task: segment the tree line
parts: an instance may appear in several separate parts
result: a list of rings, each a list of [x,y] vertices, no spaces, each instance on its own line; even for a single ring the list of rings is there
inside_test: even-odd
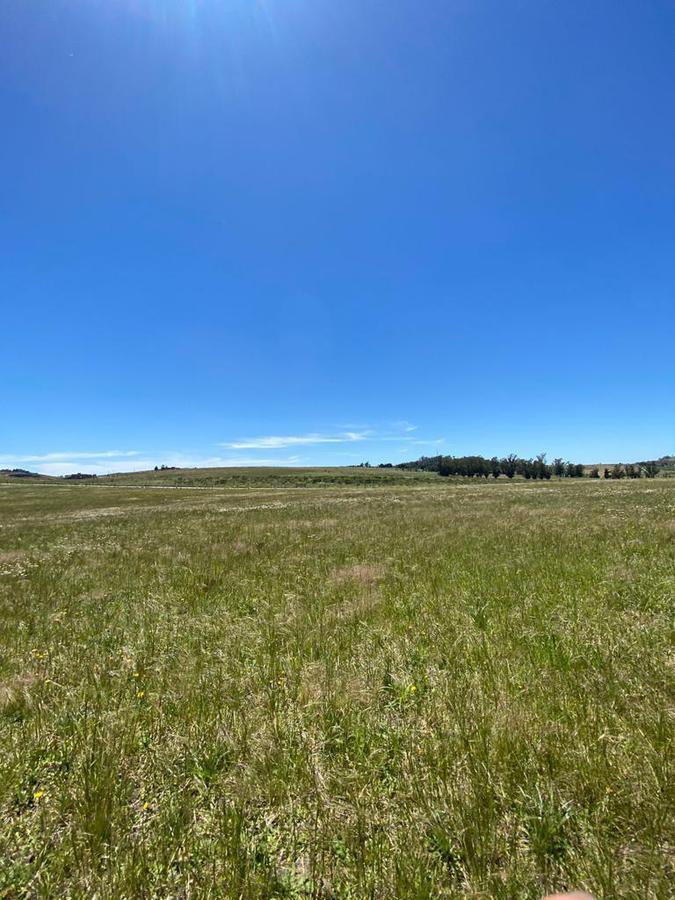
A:
[[[659,474],[661,466],[658,461],[645,461],[633,464],[620,464],[610,467],[605,467],[604,474],[604,479],[618,479],[627,478],[632,479],[644,477],[653,478]],[[598,478],[600,474],[593,476]]]
[[[457,457],[440,455],[431,457],[424,456],[416,460],[397,464],[397,468],[407,470],[436,472],[443,477],[454,476],[485,478],[498,478],[502,476],[511,479],[518,475],[529,480],[547,480],[554,476],[558,478],[579,478],[584,477],[601,478],[600,466],[591,467],[587,473],[584,465],[556,458],[549,464],[546,460],[546,454],[542,453],[533,458],[525,459],[512,454],[502,458],[495,457],[487,458],[478,455]],[[604,478],[654,478],[659,472],[659,464],[654,461],[631,464],[622,464],[604,467]]]

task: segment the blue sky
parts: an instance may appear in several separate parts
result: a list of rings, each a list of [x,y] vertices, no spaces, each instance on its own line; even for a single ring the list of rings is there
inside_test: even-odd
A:
[[[423,453],[552,454],[589,462],[647,458],[675,451],[675,4],[668,2],[563,2],[547,0],[9,0],[0,4],[0,256],[0,466],[18,465],[51,473],[122,470],[158,464],[343,464],[415,458]]]

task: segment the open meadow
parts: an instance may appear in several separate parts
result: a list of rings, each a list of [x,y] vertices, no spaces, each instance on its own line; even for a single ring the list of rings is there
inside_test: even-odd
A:
[[[673,731],[675,554],[675,479],[625,481],[465,482],[393,471],[305,479],[280,472],[178,485],[179,472],[134,480],[123,476],[91,484],[11,483],[0,487],[0,897],[537,898],[553,888],[584,888],[602,898],[672,898],[675,870]]]

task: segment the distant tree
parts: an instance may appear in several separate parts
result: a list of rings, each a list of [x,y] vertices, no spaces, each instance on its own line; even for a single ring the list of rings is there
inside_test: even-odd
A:
[[[610,467],[606,466],[605,465],[604,472],[604,476],[603,474],[604,479],[609,479],[613,476],[612,475]]]
[[[582,464],[576,464],[569,461],[566,465],[566,476],[570,478],[578,478],[583,477],[584,473],[584,468]]]
[[[655,478],[659,473],[660,468],[658,463],[655,461],[649,461],[639,464],[642,470],[647,478]]]
[[[522,459],[518,461],[518,465],[517,472],[522,475],[525,479],[530,480],[533,476],[533,461],[530,459]]]
[[[613,467],[611,473],[611,478],[616,480],[624,478],[626,473],[622,464],[618,464]]]
[[[542,475],[544,479],[549,480],[552,476],[552,465],[546,464],[545,459],[545,454],[543,454],[543,458]]]
[[[490,465],[491,473],[494,479],[497,479],[501,473],[500,463],[497,457],[492,457],[490,461]]]
[[[416,460],[399,464],[397,468],[419,471],[433,471],[438,472],[442,457],[440,455],[435,457],[429,457],[423,456]]]
[[[560,477],[564,477],[566,471],[566,467],[564,462],[562,458],[555,458],[553,462],[553,472],[555,476]]]
[[[159,467],[156,465],[155,464],[154,471],[159,471]]]
[[[599,469],[596,465],[590,469],[589,477],[595,479],[599,479],[600,477]]]
[[[537,456],[533,464],[533,477],[541,479],[550,478],[550,470],[546,463],[546,453],[539,453]]]

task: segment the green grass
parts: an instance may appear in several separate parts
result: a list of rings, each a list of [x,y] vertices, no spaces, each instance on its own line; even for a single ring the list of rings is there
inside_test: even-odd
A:
[[[535,898],[553,888],[585,888],[603,898],[671,898],[675,867],[673,799],[673,599],[675,595],[675,485],[674,481],[458,484],[435,478],[376,474],[373,484],[283,484],[289,473],[256,473],[245,483],[180,490],[104,485],[0,485],[0,897],[102,897]]]
[[[51,476],[38,475],[30,478],[18,478],[0,472],[0,484],[46,484],[139,486],[148,487],[170,486],[177,487],[244,487],[248,489],[279,487],[342,486],[375,486],[399,484],[428,483],[438,479],[437,473],[400,470],[395,468],[327,467],[295,467],[271,468],[216,467],[192,469],[183,468],[120,473],[75,481],[70,481]]]
[[[248,489],[262,487],[360,486],[374,486],[398,484],[427,483],[438,478],[437,474],[432,472],[420,472],[374,467],[369,468],[353,467],[292,467],[276,468],[258,467],[252,468],[230,467],[226,468],[169,469],[165,470],[116,474],[97,479],[97,483],[112,483],[122,485],[140,485],[151,486],[162,485],[204,487],[233,487],[242,486]]]

